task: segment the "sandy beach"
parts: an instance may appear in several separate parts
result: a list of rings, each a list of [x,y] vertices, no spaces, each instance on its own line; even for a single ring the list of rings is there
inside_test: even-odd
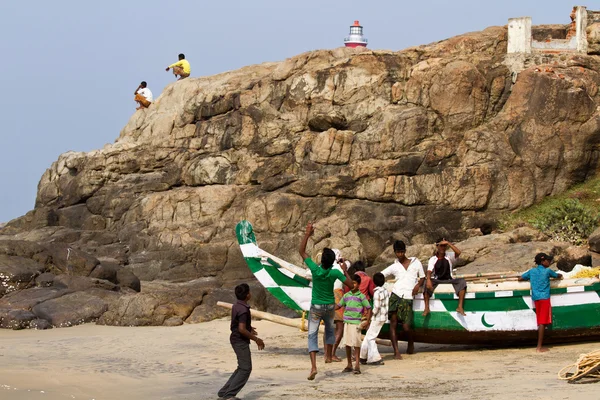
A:
[[[235,357],[228,343],[229,321],[222,319],[206,323],[176,327],[127,328],[87,325],[44,331],[0,331],[0,398],[4,400],[113,399],[217,399],[216,393],[235,367]],[[379,346],[386,363],[382,366],[363,366],[361,376],[342,373],[343,363],[324,364],[319,358],[319,373],[313,383],[306,380],[309,364],[306,348],[306,333],[293,328],[278,325],[265,321],[255,321],[255,325],[267,348],[260,353],[253,344],[253,372],[249,382],[240,394],[242,399],[304,399],[411,398],[474,399],[507,398],[546,399],[598,399],[599,384],[573,385],[557,380],[557,373],[560,368],[576,360],[579,355],[600,348],[596,343],[590,343],[552,346],[549,353],[539,355],[531,348],[511,348],[507,349],[417,344],[417,353],[400,361],[392,360],[391,348]]]

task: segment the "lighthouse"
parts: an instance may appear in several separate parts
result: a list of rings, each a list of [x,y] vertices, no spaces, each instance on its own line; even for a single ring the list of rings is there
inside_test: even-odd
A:
[[[355,20],[353,25],[350,26],[350,32],[349,36],[344,39],[344,43],[346,47],[356,48],[357,47],[366,47],[368,41],[363,35],[363,28],[360,24],[358,20]]]

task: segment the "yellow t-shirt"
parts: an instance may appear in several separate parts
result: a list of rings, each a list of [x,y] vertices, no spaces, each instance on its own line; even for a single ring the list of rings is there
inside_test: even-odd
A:
[[[181,60],[179,60],[179,61],[170,65],[169,68],[172,68],[178,66],[183,68],[184,73],[190,74],[191,72],[191,70],[189,62],[185,59]]]

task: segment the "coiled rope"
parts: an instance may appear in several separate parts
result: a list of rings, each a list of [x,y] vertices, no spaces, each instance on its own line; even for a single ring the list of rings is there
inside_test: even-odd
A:
[[[581,354],[576,363],[567,366],[561,369],[558,373],[558,379],[565,380],[571,383],[589,383],[597,381],[600,381],[600,350],[599,350],[585,354]]]

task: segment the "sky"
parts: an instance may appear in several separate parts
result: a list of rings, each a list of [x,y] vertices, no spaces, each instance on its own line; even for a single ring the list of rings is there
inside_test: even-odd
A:
[[[568,23],[573,2],[564,0],[533,0],[484,1],[480,0],[363,1],[315,0],[290,1],[282,0],[177,1],[135,0],[84,1],[80,0],[0,0],[0,7],[0,172],[0,222],[6,222],[34,208],[38,182],[45,170],[65,151],[89,151],[114,142],[135,110],[133,93],[140,81],[146,80],[156,99],[174,77],[164,69],[177,60],[177,54],[183,52],[192,65],[192,77],[207,76],[257,63],[283,60],[306,51],[340,47],[354,20],[360,20],[371,49],[401,50],[407,47],[439,41],[462,33],[481,30],[489,26],[505,25],[510,17],[531,16],[533,24]]]

